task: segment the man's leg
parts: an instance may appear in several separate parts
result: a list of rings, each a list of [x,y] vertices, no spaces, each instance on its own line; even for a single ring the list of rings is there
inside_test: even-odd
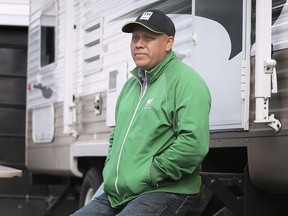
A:
[[[112,208],[109,201],[107,196],[106,193],[104,193],[97,197],[96,197],[90,201],[87,205],[84,206],[80,209],[71,215],[72,216],[115,216],[118,212],[117,210]]]
[[[194,204],[196,199],[196,195],[190,196],[177,194],[165,193],[151,193],[145,194],[140,196],[129,202],[117,216],[156,216],[173,216],[171,215],[183,216],[187,214],[187,213]]]

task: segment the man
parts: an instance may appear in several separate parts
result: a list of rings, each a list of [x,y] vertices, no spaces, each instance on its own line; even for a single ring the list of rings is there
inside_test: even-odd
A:
[[[75,215],[117,215],[121,216],[158,215],[168,216],[173,215],[185,215],[193,205],[200,189],[201,181],[199,174],[201,167],[201,163],[208,151],[209,145],[209,116],[211,99],[209,91],[203,79],[191,68],[180,61],[172,50],[175,33],[175,26],[170,18],[158,10],[150,10],[140,15],[135,21],[124,25],[122,31],[126,33],[132,33],[131,48],[131,55],[137,67],[130,73],[134,74],[125,84],[117,101],[116,110],[116,125],[110,137],[110,147],[103,172],[104,184],[104,193],[94,199],[84,207],[76,212]]]

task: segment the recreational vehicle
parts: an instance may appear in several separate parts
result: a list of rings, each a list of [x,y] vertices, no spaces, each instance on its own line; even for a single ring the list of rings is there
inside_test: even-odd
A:
[[[26,155],[26,165],[33,175],[56,176],[60,178],[78,179],[82,184],[80,194],[80,207],[89,201],[102,181],[102,170],[107,152],[109,135],[115,124],[114,111],[117,97],[135,64],[130,56],[130,35],[121,32],[121,27],[127,22],[133,20],[141,13],[150,9],[160,9],[172,19],[176,26],[176,33],[174,50],[182,61],[194,68],[206,81],[212,93],[212,107],[210,117],[211,140],[209,152],[202,165],[202,173],[203,185],[197,204],[192,211],[198,215],[287,215],[288,187],[288,109],[288,73],[288,4],[286,0],[130,0],[123,1],[115,0],[104,1],[82,0],[30,0],[30,13],[28,55],[27,90]]]

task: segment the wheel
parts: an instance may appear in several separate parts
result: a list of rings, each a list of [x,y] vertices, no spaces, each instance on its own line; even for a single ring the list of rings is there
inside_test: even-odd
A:
[[[82,183],[80,194],[79,205],[80,208],[87,204],[92,198],[101,184],[103,180],[102,178],[101,171],[98,169],[94,167],[92,168],[90,168],[88,172],[86,174]]]

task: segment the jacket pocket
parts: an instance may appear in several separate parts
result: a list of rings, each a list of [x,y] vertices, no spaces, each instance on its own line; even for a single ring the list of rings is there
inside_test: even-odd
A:
[[[154,158],[151,158],[148,163],[147,166],[147,183],[152,185],[152,184],[151,171],[150,173],[151,168]]]
[[[104,187],[106,191],[109,191],[109,193],[114,193],[116,191],[115,186],[115,179],[116,177],[114,173],[115,173],[116,167],[115,162],[113,163],[111,159],[108,159],[105,163],[104,170],[103,168],[102,174],[104,183]]]
[[[152,188],[152,186],[149,174],[150,167],[152,163],[153,159],[153,157],[145,162],[138,161],[130,164],[129,166],[124,166],[120,169],[119,174],[118,182],[117,184],[121,195],[125,197],[131,196],[135,196],[147,191]],[[123,167],[127,167],[126,169]]]

